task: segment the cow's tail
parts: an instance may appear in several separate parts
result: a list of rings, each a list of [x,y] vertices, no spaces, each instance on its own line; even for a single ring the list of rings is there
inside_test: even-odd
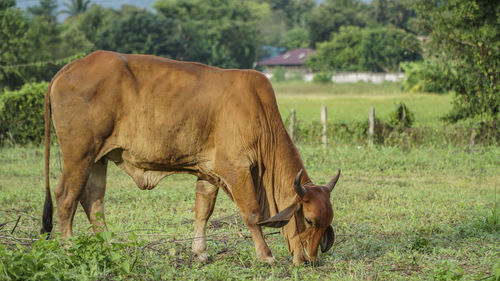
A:
[[[52,82],[48,88],[45,98],[44,110],[45,130],[44,128],[45,142],[45,200],[44,204],[42,222],[42,226],[41,233],[50,233],[53,228],[53,224],[52,220],[53,216],[53,204],[51,196],[50,185],[50,159],[51,121],[50,93],[51,92]]]

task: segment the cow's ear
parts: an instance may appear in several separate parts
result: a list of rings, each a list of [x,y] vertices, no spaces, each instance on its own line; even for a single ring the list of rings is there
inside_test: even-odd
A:
[[[263,221],[258,222],[257,225],[269,227],[279,228],[282,227],[288,223],[296,211],[298,209],[299,205],[298,203],[294,203],[288,207],[271,218],[268,219]]]
[[[323,235],[320,242],[321,250],[324,253],[328,251],[332,246],[335,240],[335,236],[334,231],[332,226],[330,224],[326,230]]]

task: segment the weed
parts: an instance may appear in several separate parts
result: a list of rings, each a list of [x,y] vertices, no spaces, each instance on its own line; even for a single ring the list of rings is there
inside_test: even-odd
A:
[[[434,272],[434,279],[440,281],[459,280],[463,279],[464,274],[464,270],[458,266],[453,262],[447,261],[445,261],[441,263],[441,264]]]
[[[411,243],[411,245],[410,247],[412,251],[419,251],[424,252],[428,250],[432,246],[430,241],[429,238],[422,236],[416,236]]]

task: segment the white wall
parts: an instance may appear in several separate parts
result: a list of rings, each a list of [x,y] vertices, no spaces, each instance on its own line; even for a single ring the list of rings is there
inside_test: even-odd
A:
[[[405,74],[400,72],[401,73],[379,73],[357,72],[346,72],[344,73],[337,73],[332,76],[332,81],[336,83],[342,83],[365,82],[371,82],[377,84],[384,82],[397,82],[405,78]]]
[[[358,72],[343,72],[333,74],[332,81],[336,83],[345,83],[366,82],[370,82],[375,84],[379,84],[385,82],[397,82],[405,79],[405,73],[380,73]],[[303,75],[304,81],[310,82],[313,80],[314,74],[308,73]],[[265,75],[270,79],[273,75],[269,72],[265,72]]]

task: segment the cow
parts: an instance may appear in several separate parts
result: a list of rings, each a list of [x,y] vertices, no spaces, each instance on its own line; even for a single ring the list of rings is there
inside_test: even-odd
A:
[[[52,232],[53,205],[49,181],[50,132],[52,120],[60,147],[63,161],[62,172],[54,192],[56,201],[59,227],[62,237],[71,236],[75,210],[80,202],[95,232],[106,229],[104,217],[104,203],[107,163],[111,161],[133,178],[139,189],[153,189],[163,177],[177,173],[187,173],[197,177],[195,202],[195,223],[192,250],[202,260],[206,259],[205,228],[214,207],[218,189],[222,189],[237,205],[244,221],[250,231],[258,258],[269,263],[275,260],[263,237],[262,226],[280,228],[296,266],[304,262],[317,263],[318,246],[326,253],[334,243],[334,232],[331,225],[333,214],[330,195],[340,175],[340,170],[324,187],[313,184],[305,169],[301,158],[282,121],[270,81],[262,73],[252,70],[223,69],[192,62],[184,62],[147,55],[123,54],[107,51],[96,51],[63,67],[52,79],[45,97],[45,199],[41,233]]]

